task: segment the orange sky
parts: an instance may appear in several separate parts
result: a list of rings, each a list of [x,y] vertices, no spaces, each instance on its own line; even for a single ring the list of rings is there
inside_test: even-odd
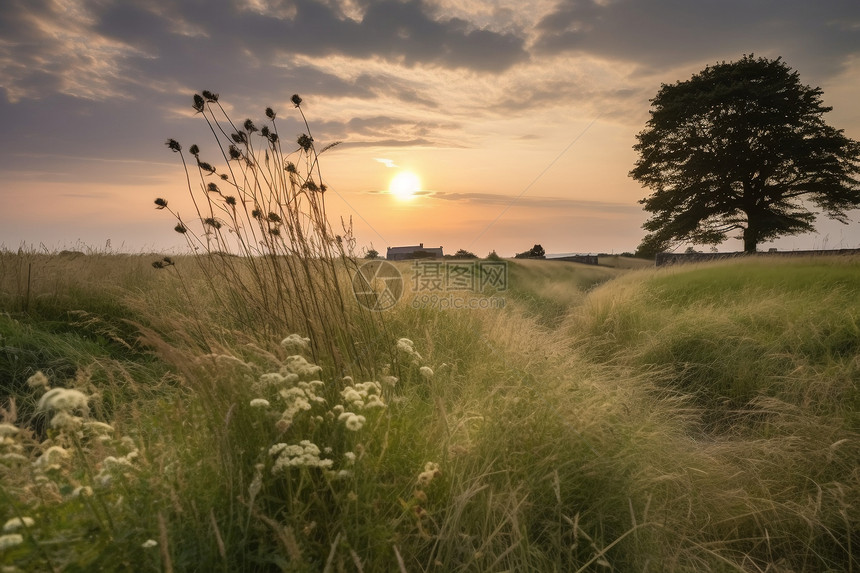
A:
[[[111,248],[131,251],[179,249],[183,244],[167,214],[153,209],[155,196],[180,206],[187,191],[178,158],[163,146],[168,136],[205,149],[212,139],[191,109],[191,94],[206,88],[218,92],[236,119],[261,118],[266,105],[278,110],[282,138],[303,131],[288,97],[299,92],[317,144],[344,142],[321,157],[330,215],[352,217],[360,248],[418,244],[510,256],[540,242],[548,253],[634,251],[644,233],[640,227],[647,217],[637,202],[649,193],[627,176],[636,158],[631,146],[648,117],[648,105],[661,84],[684,80],[711,62],[738,59],[743,53],[782,58],[800,73],[801,82],[823,88],[825,103],[835,108],[826,120],[856,140],[860,133],[860,7],[854,2],[822,2],[814,8],[801,1],[691,3],[681,8],[671,0],[555,1],[478,3],[467,0],[410,1],[222,0],[204,14],[192,2],[55,0],[44,4],[9,3],[0,10],[0,117],[5,133],[0,144],[0,246],[14,250],[23,244],[52,248]],[[818,234],[789,237],[759,247],[788,249],[860,247],[860,225],[856,211],[849,226],[821,221]],[[424,194],[401,202],[386,192],[392,177],[405,169],[420,176]],[[721,249],[737,250],[739,241],[729,241]]]

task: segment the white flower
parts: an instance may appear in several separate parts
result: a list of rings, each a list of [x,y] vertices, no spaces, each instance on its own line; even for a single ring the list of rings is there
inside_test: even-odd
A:
[[[353,452],[345,452],[344,457],[347,461],[347,465],[352,465],[355,463],[356,459],[356,454]]]
[[[268,408],[270,405],[269,401],[261,398],[257,398],[250,401],[250,406],[257,408]]]
[[[19,432],[20,430],[19,428],[11,424],[6,423],[2,423],[0,426],[0,438],[3,438],[7,436],[11,436]]]
[[[142,548],[147,549],[155,547],[158,545],[157,541],[151,539],[146,540],[141,546]]]
[[[53,409],[65,411],[80,410],[88,414],[87,396],[79,391],[73,389],[55,388],[48,391],[43,395],[38,404],[38,410],[42,410]]]
[[[311,378],[318,375],[322,371],[321,367],[308,362],[303,356],[295,355],[287,358],[284,363],[283,367],[281,369],[281,373],[286,375],[291,373],[296,375],[300,378]]]
[[[441,471],[437,463],[431,462],[427,462],[424,467],[424,471],[419,474],[417,481],[419,486],[424,487],[430,484],[433,479],[441,475]]]
[[[0,551],[19,545],[23,543],[23,536],[19,534],[8,534],[0,536]]]
[[[398,380],[398,378],[394,376],[388,375],[381,377],[381,382],[387,386],[389,387],[393,387],[397,384]]]
[[[414,348],[414,342],[406,338],[402,338],[397,341],[396,346],[397,350],[407,355],[413,359],[413,361],[421,361],[421,356]]]
[[[84,497],[91,497],[93,494],[93,489],[89,486],[79,486],[72,491],[71,498]]]
[[[3,532],[12,532],[17,530],[23,527],[32,527],[35,522],[33,518],[24,516],[26,517],[20,518],[16,517],[8,520],[3,527]]]
[[[42,387],[46,389],[49,387],[49,382],[46,376],[39,370],[37,373],[27,379],[27,385],[32,388]]]
[[[366,421],[366,417],[352,413],[346,412],[340,416],[342,417],[346,416],[344,420],[346,428],[352,431],[357,431],[361,429]]]
[[[309,349],[310,339],[296,334],[292,334],[281,341],[280,345],[290,351],[300,351]]]
[[[83,420],[79,417],[70,414],[65,411],[60,411],[51,419],[50,424],[51,427],[57,429],[68,432],[72,432],[80,428]]]
[[[57,469],[62,459],[68,457],[68,452],[60,446],[51,446],[32,464],[37,468],[45,470],[50,469]]]
[[[433,377],[434,373],[432,369],[430,367],[426,366],[422,366],[419,370],[420,375],[426,380],[430,380]]]

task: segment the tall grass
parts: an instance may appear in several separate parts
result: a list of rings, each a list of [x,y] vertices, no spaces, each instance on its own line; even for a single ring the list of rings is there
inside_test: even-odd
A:
[[[227,310],[234,322],[231,327],[256,334],[258,342],[289,332],[301,332],[310,337],[314,359],[335,360],[335,370],[342,370],[347,364],[360,365],[376,358],[368,355],[368,342],[379,338],[379,316],[355,304],[349,293],[350,279],[357,269],[351,223],[341,220],[343,230],[338,234],[333,231],[326,213],[325,196],[328,189],[323,179],[319,156],[338,142],[318,149],[301,106],[302,100],[297,94],[290,98],[306,130],[292,143],[286,143],[279,134],[275,110],[267,107],[260,127],[250,119],[235,123],[222,105],[217,94],[206,91],[193,96],[193,108],[211,132],[217,160],[225,163],[220,167],[206,161],[198,144],[188,147],[189,159],[176,139],[167,140],[168,148],[179,155],[186,172],[187,192],[194,209],[191,216],[179,214],[164,197],[155,200],[156,207],[170,212],[175,219],[175,231],[183,235],[219,306]],[[155,263],[157,267],[174,266],[170,258]]]
[[[207,272],[179,256],[172,259],[180,270],[151,268],[149,257],[54,257],[34,258],[31,305],[24,310],[14,274],[2,282],[1,356],[23,356],[20,349],[33,349],[25,370],[12,359],[0,363],[0,379],[20,379],[3,401],[0,416],[0,564],[24,571],[832,571],[857,570],[860,441],[857,416],[856,261],[729,262],[695,267],[618,273],[609,281],[580,266],[549,262],[518,266],[511,275],[513,295],[502,312],[414,309],[405,301],[388,313],[374,360],[333,373],[303,333],[264,340],[215,303]],[[62,355],[66,365],[32,378],[42,359]],[[6,268],[24,265],[18,254],[4,253]],[[208,327],[204,348],[194,334],[201,323]],[[109,273],[116,288],[96,280]],[[572,292],[557,285],[581,285]]]

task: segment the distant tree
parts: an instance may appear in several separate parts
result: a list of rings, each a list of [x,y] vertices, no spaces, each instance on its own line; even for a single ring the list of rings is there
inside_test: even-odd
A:
[[[646,257],[679,244],[719,244],[732,230],[740,230],[745,252],[755,252],[760,242],[781,236],[813,231],[815,216],[802,201],[813,204],[831,218],[847,224],[846,211],[860,205],[860,144],[824,122],[822,116],[833,108],[822,105],[822,90],[800,84],[799,75],[779,59],[770,60],[749,55],[738,61],[708,66],[689,80],[661,87],[652,102],[651,116],[633,148],[641,155],[629,175],[655,192],[640,202],[652,216],[642,227],[648,232],[636,253]]]
[[[372,260],[378,258],[379,256],[379,252],[373,248],[371,247],[372,248],[368,249],[364,257],[366,259]]]
[[[515,258],[545,258],[545,252],[543,248],[540,244],[536,244],[529,250],[515,255]]]
[[[486,259],[490,261],[500,261],[501,257],[497,254],[495,250],[493,250],[487,255]]]
[[[459,259],[478,259],[477,255],[467,250],[463,249],[459,249],[453,256],[452,258]]]

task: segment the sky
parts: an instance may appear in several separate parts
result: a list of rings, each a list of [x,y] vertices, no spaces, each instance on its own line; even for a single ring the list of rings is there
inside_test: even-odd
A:
[[[419,244],[510,256],[540,243],[548,253],[632,252],[643,238],[646,214],[638,201],[651,193],[628,176],[637,158],[632,147],[648,119],[649,102],[661,85],[686,80],[709,64],[740,59],[744,54],[783,59],[806,85],[822,87],[828,122],[854,140],[860,138],[860,5],[856,0],[502,0],[486,3],[469,0],[2,0],[0,16],[0,248],[88,249],[133,252],[181,252],[184,243],[168,213],[154,209],[156,196],[182,207],[188,194],[180,161],[164,144],[168,138],[214,150],[214,143],[191,106],[193,93],[212,90],[235,119],[263,120],[266,106],[277,111],[281,138],[292,139],[304,130],[289,97],[299,93],[317,146],[342,142],[320,157],[328,211],[334,225],[352,217],[358,249]],[[796,249],[860,247],[860,212],[853,210],[849,226],[819,218],[818,233],[787,237],[759,246]],[[408,200],[390,193],[390,180],[405,170],[420,178],[421,192]],[[720,250],[741,250],[741,242],[731,239]]]

